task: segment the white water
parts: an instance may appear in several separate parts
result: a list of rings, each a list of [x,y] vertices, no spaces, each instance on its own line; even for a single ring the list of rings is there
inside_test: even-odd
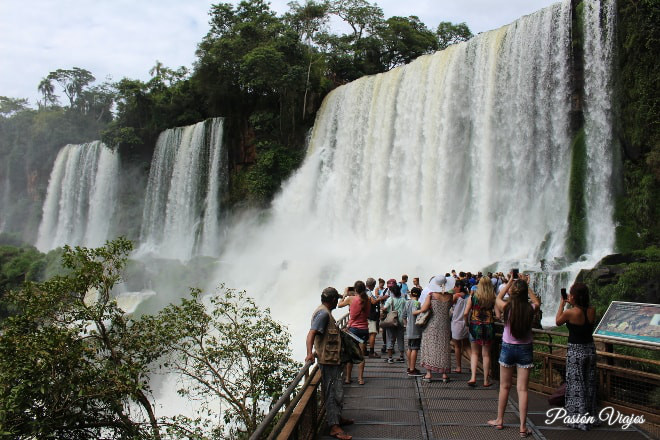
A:
[[[608,253],[614,247],[615,227],[613,220],[612,181],[614,159],[613,136],[612,93],[612,69],[615,33],[616,2],[612,0],[586,2],[585,9],[585,129],[587,144],[588,169],[586,189],[588,226],[587,242],[590,253],[596,255]]]
[[[222,147],[223,131],[223,118],[217,118],[189,126],[165,130],[159,137],[151,166],[143,215],[141,234],[141,247],[138,253],[153,252],[161,257],[187,260],[196,255],[218,255],[220,243],[220,196],[227,183],[227,172],[226,149]]]
[[[0,189],[1,194],[0,197],[0,233],[4,231],[8,221],[10,206],[11,183],[9,177],[9,163],[5,168],[5,176],[2,187]]]
[[[102,245],[108,236],[116,202],[116,185],[118,180],[119,164],[119,156],[98,140],[89,143],[77,145],[71,144],[67,145],[58,153],[50,178],[36,245],[39,250],[45,252],[65,244],[95,247]]]
[[[302,348],[310,316],[322,288],[331,285],[341,288],[366,277],[399,278],[402,272],[425,279],[452,269],[476,271],[496,262],[499,270],[506,271],[514,264],[522,269],[540,270],[540,258],[550,262],[564,256],[568,211],[568,184],[570,172],[569,98],[570,28],[570,1],[565,1],[448,49],[380,75],[366,77],[336,89],[325,100],[317,116],[305,162],[274,201],[270,220],[265,225],[248,216],[231,234],[216,281],[244,289],[272,308],[275,316],[291,325],[298,354]],[[601,115],[609,116],[607,82],[592,80],[610,67],[611,58],[592,53],[587,61],[589,141],[590,161],[588,181],[589,203],[589,260],[578,265],[589,266],[612,249],[611,195],[607,186],[611,178],[611,159],[591,151],[610,148],[604,131],[610,130]],[[545,287],[556,294],[559,271],[545,279]],[[608,51],[613,39],[609,34],[595,50]],[[567,269],[572,280],[577,272],[575,264]],[[586,25],[587,33],[601,31]]]

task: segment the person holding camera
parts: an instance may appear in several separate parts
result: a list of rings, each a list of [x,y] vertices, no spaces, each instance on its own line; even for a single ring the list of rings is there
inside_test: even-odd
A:
[[[528,284],[530,277],[518,273],[517,269],[513,269],[508,282],[498,294],[495,305],[502,315],[505,326],[502,338],[502,344],[499,361],[500,365],[500,384],[497,419],[489,420],[488,424],[499,430],[503,428],[503,419],[512,383],[513,369],[516,368],[518,401],[520,420],[520,437],[527,437],[533,433],[526,426],[526,422],[528,406],[528,388],[530,371],[533,366],[533,342],[532,327],[534,310],[540,307],[540,301]],[[504,301],[504,295],[508,292],[510,296],[508,301]]]
[[[566,325],[569,331],[566,358],[566,375],[565,408],[569,417],[587,421],[586,415],[593,416],[597,413],[596,350],[592,334],[594,329],[595,317],[595,309],[590,306],[588,287],[583,283],[576,282],[571,286],[569,296],[562,288],[562,295],[556,317],[556,326]],[[596,424],[574,423],[567,426],[583,430],[588,430]],[[571,308],[565,309],[566,304],[571,304]]]
[[[367,290],[364,281],[357,280],[352,287],[346,287],[342,299],[338,304],[339,309],[349,305],[349,314],[348,331],[363,341],[359,345],[362,355],[366,356],[366,343],[369,337],[368,320],[371,303],[367,294]],[[351,377],[353,364],[349,362],[346,365],[344,384],[350,384],[352,381]],[[358,383],[364,386],[364,372],[365,362],[361,362],[358,367]]]
[[[479,283],[468,298],[464,310],[463,315],[468,331],[468,336],[470,343],[470,359],[471,377],[467,385],[475,388],[477,380],[477,370],[479,355],[481,353],[483,366],[484,378],[483,387],[489,387],[493,385],[488,378],[491,370],[490,349],[495,336],[494,325],[494,310],[496,298],[491,282],[485,278],[482,278]]]

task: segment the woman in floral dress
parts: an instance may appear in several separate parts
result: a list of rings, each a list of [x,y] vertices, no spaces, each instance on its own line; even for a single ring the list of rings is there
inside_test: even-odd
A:
[[[413,312],[414,316],[431,308],[432,314],[423,332],[420,360],[420,365],[427,370],[424,380],[430,381],[433,372],[442,373],[442,378],[445,383],[449,381],[448,373],[451,369],[451,349],[450,345],[451,335],[451,317],[449,312],[452,305],[452,295],[445,291],[446,278],[440,275],[433,278],[428,286],[429,293],[420,310]]]

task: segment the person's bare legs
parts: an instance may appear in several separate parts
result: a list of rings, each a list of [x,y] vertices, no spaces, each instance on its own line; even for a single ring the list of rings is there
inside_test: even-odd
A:
[[[452,340],[456,361],[456,369],[453,371],[457,373],[462,373],[461,357],[462,353],[462,341],[458,340]]]
[[[470,364],[471,372],[471,378],[469,382],[470,384],[476,383],[477,368],[480,349],[478,344],[475,342],[471,342]]]
[[[413,371],[415,369],[417,356],[418,350],[412,350],[408,349],[407,351],[408,357],[408,367],[409,371]]]
[[[500,429],[503,424],[503,418],[508,401],[509,394],[512,383],[513,367],[505,367],[500,365],[500,385],[498,401],[498,414],[496,419],[490,420],[489,419],[488,424],[497,428]],[[521,416],[522,418],[522,411]]]
[[[522,433],[527,431],[526,422],[528,407],[528,385],[530,372],[531,368],[521,368],[517,367],[517,384],[518,402],[520,417],[520,432]]]
[[[484,373],[484,386],[489,386],[490,382],[489,378],[491,365],[490,350],[491,347],[489,343],[482,346],[483,371]],[[474,379],[476,382],[476,373]]]
[[[345,370],[344,384],[348,384],[351,382],[352,370],[353,364],[349,362],[350,363],[346,363]]]
[[[364,361],[358,365],[358,383],[360,384],[364,384],[364,370],[366,362],[367,361]],[[362,352],[364,358],[365,356],[366,358],[366,345],[364,344],[359,344],[359,346]]]
[[[369,353],[375,353],[375,345],[376,333],[370,333],[369,336]]]

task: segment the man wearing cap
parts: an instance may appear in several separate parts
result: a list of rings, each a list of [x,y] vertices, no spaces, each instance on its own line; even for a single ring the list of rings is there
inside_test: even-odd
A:
[[[322,304],[313,312],[311,327],[306,339],[306,347],[307,351],[306,362],[313,361],[316,356],[321,372],[321,376],[325,400],[326,420],[329,427],[329,435],[341,440],[349,440],[353,437],[342,430],[341,425],[353,424],[353,420],[341,418],[341,410],[343,403],[343,389],[341,377],[342,372],[341,359],[341,338],[340,331],[331,312],[337,306],[340,295],[334,287],[328,287],[323,290],[321,297]]]

